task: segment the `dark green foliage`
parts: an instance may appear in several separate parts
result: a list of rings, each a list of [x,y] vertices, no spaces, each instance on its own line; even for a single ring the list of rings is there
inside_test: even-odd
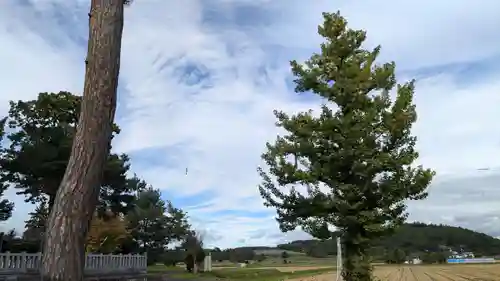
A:
[[[369,51],[360,48],[366,37],[365,31],[347,29],[347,21],[338,14],[324,13],[324,24],[318,28],[318,32],[325,40],[319,54],[314,54],[303,66],[293,60],[291,64],[296,84],[296,92],[311,92],[323,98],[324,102],[319,112],[308,111],[292,115],[276,110],[277,125],[286,131],[285,135],[277,137],[276,142],[267,144],[267,151],[262,157],[269,168],[269,173],[259,168],[263,182],[259,189],[267,207],[276,207],[280,226],[283,231],[294,230],[298,225],[317,238],[326,239],[333,236],[328,226],[336,226],[340,231],[345,254],[343,280],[358,281],[372,280],[369,251],[371,242],[390,233],[404,222],[407,216],[405,200],[418,200],[427,197],[426,189],[433,177],[434,172],[413,165],[418,156],[414,148],[417,139],[411,133],[411,127],[418,117],[413,103],[414,81],[396,86],[395,63],[374,64],[381,47]],[[299,193],[295,188],[306,187],[306,192]],[[395,98],[391,99],[390,92],[395,89]]]
[[[289,256],[288,252],[284,251],[283,251],[281,255],[282,260],[283,259],[285,259],[289,258]]]
[[[287,262],[288,257],[289,259],[289,254],[285,251],[283,251],[281,255],[282,260],[283,258],[283,263],[286,264]]]
[[[206,254],[203,248],[203,239],[201,235],[195,231],[191,231],[185,238],[181,245],[180,249],[184,249],[186,255],[185,258],[186,270],[189,272],[197,273],[199,267],[204,260]]]
[[[373,255],[375,261],[380,262],[384,262],[394,258],[394,251],[398,250],[410,259],[416,257],[425,258],[425,253],[438,253],[442,255],[446,250],[472,252],[477,256],[497,256],[500,251],[500,240],[482,233],[477,232],[459,227],[418,223],[405,223],[401,227],[397,228],[392,235],[378,239],[373,242],[369,252]],[[278,245],[277,248],[271,247],[240,247],[231,249],[217,250],[212,250],[211,253],[213,261],[226,260],[230,260],[242,262],[246,260],[260,260],[265,259],[267,254],[255,254],[255,251],[265,251],[275,253],[271,256],[279,258],[285,249],[290,256],[292,254],[288,252],[299,253],[304,253],[309,256],[319,258],[324,258],[336,256],[336,241],[331,239],[327,240],[312,240],[298,240],[283,244]]]
[[[313,246],[305,251],[306,255],[317,258],[324,258],[328,257],[328,249],[325,248],[318,245],[313,245]]]
[[[40,241],[45,233],[45,224],[48,218],[49,214],[49,209],[47,201],[43,200],[35,209],[34,211],[30,213],[30,217],[25,223],[25,230],[23,234],[23,239],[33,241]]]
[[[446,263],[449,256],[449,253],[441,251],[437,251],[439,252],[425,252],[421,254],[421,259],[423,263],[428,264],[442,264]]]
[[[500,240],[492,237],[485,234],[458,227],[439,225],[430,225],[418,223],[406,224],[402,227],[391,237],[375,243],[388,249],[393,248],[400,248],[409,253],[423,252],[427,251],[432,252],[439,252],[445,249],[451,249],[455,251],[462,249],[469,252],[474,252],[476,256],[488,256],[497,255],[500,251]]]
[[[192,256],[193,255],[186,255],[184,260],[186,271],[192,273],[194,272],[195,264],[194,260]]]
[[[181,210],[176,208],[168,201],[166,202],[162,200],[160,191],[149,187],[139,193],[134,203],[135,207],[127,215],[128,226],[132,237],[138,245],[142,245],[141,248],[148,253],[148,260],[156,261],[160,261],[164,252],[165,247],[172,242],[180,241],[186,237],[190,232],[190,226],[187,220],[187,215]]]
[[[2,199],[3,194],[8,187],[8,185],[0,182],[0,221],[5,221],[9,219],[11,217],[14,204],[6,199]],[[5,127],[6,118],[2,119],[0,119],[0,144],[1,146],[5,133],[4,129]],[[1,170],[1,165],[0,168]]]
[[[242,263],[246,261],[253,260],[255,257],[255,253],[253,250],[246,248],[234,248],[236,249],[231,249],[227,250],[229,256],[228,260],[234,262]]]
[[[174,250],[167,250],[163,255],[163,263],[167,266],[175,266],[179,263],[184,261],[185,259],[185,251],[178,249]]]
[[[190,272],[194,272],[195,260],[197,266],[201,265],[202,261],[203,262],[206,255],[204,251],[201,249],[194,253],[188,253],[185,255],[184,262],[186,266],[186,271]],[[195,259],[193,259],[193,256],[195,256]]]
[[[14,206],[14,204],[13,203],[6,199],[0,199],[0,214],[0,221],[5,221],[9,219],[11,217]],[[1,184],[0,185],[0,198],[3,194],[4,191],[7,187]]]
[[[336,250],[336,240],[310,240],[298,240],[294,241],[284,244],[279,244],[276,248],[280,249],[296,252],[304,253],[309,256],[316,257],[311,253],[319,249],[324,250],[320,253],[321,257],[325,257],[329,255],[336,255],[337,251]]]
[[[389,264],[403,264],[406,260],[407,262],[407,254],[403,250],[399,248],[397,248],[389,250],[386,256],[385,262]]]
[[[413,223],[409,224],[405,224],[396,230],[394,234],[384,238],[375,240],[372,244],[371,252],[375,259],[382,261],[388,260],[395,249],[400,249],[410,257],[415,256],[423,256],[422,254],[427,252],[434,253],[438,253],[447,250],[472,252],[477,256],[496,256],[500,251],[500,240],[492,237],[485,234],[462,228],[442,225],[437,225],[418,223]],[[284,244],[277,245],[279,249],[298,252],[303,252],[307,254],[313,249],[319,248],[327,251],[327,254],[332,256],[336,255],[336,242],[331,240],[319,241],[321,240],[299,240]]]
[[[23,252],[30,253],[35,253],[40,252],[41,245],[39,240],[35,241],[29,240],[25,240],[21,238],[17,237],[17,234],[15,230],[11,230],[6,233],[0,232],[0,252],[6,252],[19,253]]]
[[[216,261],[221,261],[225,260],[235,262],[239,262],[241,263],[247,261],[256,259],[257,257],[254,251],[255,249],[252,247],[241,247],[233,249],[228,249],[216,251],[216,250],[211,251],[212,259],[212,260]],[[260,255],[261,258],[266,256]]]
[[[119,254],[128,254],[141,253],[145,252],[143,248],[142,250],[141,247],[137,241],[131,236],[129,236],[122,242],[120,246],[120,250],[116,253]]]
[[[80,113],[81,98],[68,92],[60,92],[58,93],[39,93],[37,100],[11,102],[7,124],[10,129],[6,137],[10,141],[9,145],[1,149],[0,168],[1,182],[11,184],[18,189],[18,194],[26,195],[26,201],[36,203],[48,197],[48,205],[50,209],[63,176],[70,156],[75,129]],[[122,155],[110,154],[103,176],[99,203],[97,208],[101,216],[107,210],[117,213],[126,213],[131,207],[130,203],[133,199],[133,192],[139,187],[125,177],[130,165],[128,155]],[[119,128],[113,124],[114,135],[119,133]]]

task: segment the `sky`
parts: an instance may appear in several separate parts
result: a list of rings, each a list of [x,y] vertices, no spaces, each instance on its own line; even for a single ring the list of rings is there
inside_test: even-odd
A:
[[[500,237],[500,156],[500,39],[498,35],[500,2],[492,0],[472,1],[388,0],[338,1],[260,0],[136,0],[126,9],[116,121],[123,131],[113,144],[113,151],[130,154],[132,161],[132,171],[163,192],[162,197],[188,212],[194,227],[204,233],[207,246],[232,247],[246,245],[271,245],[310,237],[300,230],[282,234],[274,220],[275,210],[265,208],[257,190],[260,179],[256,171],[266,142],[273,140],[279,131],[274,124],[273,109],[295,112],[319,107],[318,99],[294,93],[289,65],[290,59],[304,60],[317,50],[321,40],[316,31],[322,20],[321,13],[340,11],[352,28],[368,30],[367,48],[382,45],[381,62],[394,60],[397,65],[399,82],[417,79],[415,100],[419,119],[413,130],[418,137],[419,163],[436,170],[438,174],[429,189],[431,194],[427,200],[409,203],[410,220],[458,225]],[[0,6],[0,115],[6,115],[9,100],[32,99],[40,92],[70,91],[79,94],[83,91],[89,0],[2,0]],[[17,204],[13,218],[0,227],[22,230],[27,214],[34,206],[25,203],[11,189],[6,196]]]

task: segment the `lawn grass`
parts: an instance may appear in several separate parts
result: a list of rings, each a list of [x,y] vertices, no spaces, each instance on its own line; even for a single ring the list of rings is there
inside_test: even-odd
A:
[[[254,267],[267,267],[271,266],[273,267],[308,266],[336,266],[336,256],[331,256],[324,258],[315,258],[304,255],[294,255],[287,258],[288,263],[286,264],[283,263],[283,259],[280,257],[267,257],[264,261],[258,262],[253,263],[247,266]]]
[[[150,273],[171,273],[171,272],[175,273],[179,272],[183,272],[185,269],[181,267],[167,266],[159,264],[156,265],[148,266],[147,270],[149,274]]]
[[[309,270],[305,270],[292,272],[283,272],[276,269],[263,269],[241,268],[235,269],[232,268],[228,269],[216,269],[211,272],[200,273],[195,275],[187,272],[173,274],[172,277],[181,278],[195,278],[203,280],[228,280],[261,281],[277,281],[292,278],[307,276],[312,276],[332,271],[332,268],[325,268]]]
[[[250,268],[271,267],[297,267],[328,266],[336,266],[336,260],[328,259],[323,259],[323,260],[301,261],[290,261],[289,263],[285,264],[284,264],[282,260],[270,260],[263,262],[257,262],[250,264],[246,266]]]

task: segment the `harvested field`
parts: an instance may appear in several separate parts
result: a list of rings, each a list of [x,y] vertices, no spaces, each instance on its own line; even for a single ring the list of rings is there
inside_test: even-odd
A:
[[[483,264],[479,265],[464,265],[416,266],[380,266],[375,268],[375,275],[383,281],[473,281],[500,281],[500,264]],[[335,272],[324,274],[315,276],[292,279],[294,281],[330,281],[334,280]]]

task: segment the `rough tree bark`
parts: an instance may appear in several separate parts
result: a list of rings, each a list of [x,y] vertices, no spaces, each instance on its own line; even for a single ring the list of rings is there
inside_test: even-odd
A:
[[[109,152],[112,130],[111,126],[115,115],[117,88],[120,64],[121,39],[122,37],[124,4],[124,0],[92,0],[89,16],[89,33],[85,80],[81,114],[79,120],[70,158],[64,177],[56,196],[54,205],[48,221],[47,232],[45,240],[41,272],[44,280],[51,281],[81,281],[84,277],[84,246],[89,227],[97,202],[104,164]]]

